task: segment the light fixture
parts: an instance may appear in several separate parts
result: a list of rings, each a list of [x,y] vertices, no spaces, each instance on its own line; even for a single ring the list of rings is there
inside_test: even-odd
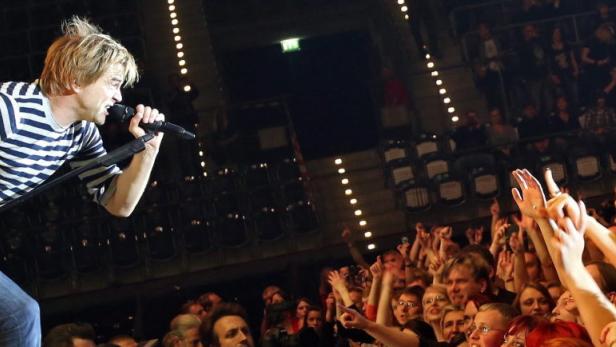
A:
[[[454,123],[459,121],[459,117],[457,116],[453,116],[451,119]]]
[[[448,113],[454,113],[455,112],[455,108],[453,107],[449,107],[448,109]]]
[[[376,247],[376,245],[374,244],[368,244],[367,247],[368,250],[374,250]]]
[[[431,58],[431,56],[428,52],[425,56],[425,60],[426,58],[427,60]]]
[[[178,19],[172,19],[171,23],[175,26],[179,24],[179,23]]]
[[[170,5],[169,7],[169,11],[175,11],[175,5]]]
[[[362,214],[362,210],[359,209],[354,211],[355,216],[361,216]]]
[[[364,237],[367,238],[368,238],[372,237],[372,233],[371,231],[367,231],[364,233]]]
[[[440,90],[439,88],[439,94],[443,95],[447,93],[445,92],[447,92],[445,88],[441,88]]]
[[[367,224],[368,223],[364,220],[360,220],[358,224],[361,226],[366,226]]]
[[[174,38],[175,41],[180,41],[181,40],[181,36],[179,35],[175,35]]]
[[[188,70],[187,68],[182,68],[180,71],[180,73],[184,75],[185,74],[187,74]]]
[[[437,71],[432,71],[431,74],[431,76],[435,77],[439,76],[439,72]]]
[[[343,178],[341,181],[341,182],[343,185],[347,185],[349,183],[349,179],[347,178]]]
[[[401,8],[401,12],[407,12],[408,11],[408,7],[406,6],[402,6]]]
[[[405,0],[398,0],[398,4],[401,5],[403,5],[405,2]]]
[[[342,159],[340,158],[336,158],[335,161],[334,161],[336,165],[338,165],[342,164]]]
[[[173,4],[174,2],[174,0],[168,0],[168,4]]]
[[[184,52],[180,51],[177,53],[177,57],[180,58],[182,58],[184,56]]]
[[[338,173],[341,174],[343,174],[347,171],[343,168],[339,168],[341,169],[338,169]]]
[[[350,196],[348,195],[352,195],[352,193],[353,193],[351,189],[346,189],[345,191],[345,195]]]
[[[350,199],[350,204],[353,205],[357,204],[357,199],[353,198],[354,199]]]
[[[437,82],[435,82],[437,86],[441,86],[443,83],[443,81],[439,79],[437,80],[435,81]]]
[[[186,61],[182,59],[183,60],[179,60],[178,63],[179,66],[184,66],[186,63]]]
[[[431,69],[434,68],[435,64],[434,63],[430,61],[430,62],[427,63],[427,67]]]
[[[449,97],[445,97],[447,98],[444,98],[443,102],[446,104],[448,104],[452,101],[451,100]]]
[[[191,86],[189,85],[185,85],[183,89],[185,92],[190,92],[191,90]]]
[[[178,50],[183,48],[183,43],[177,43],[176,45],[176,49],[178,49]]]
[[[409,15],[407,14],[405,14],[404,18],[407,20],[409,20]]]
[[[179,28],[175,27],[172,29],[172,31],[174,34],[178,34],[180,30]]]
[[[170,13],[170,18],[175,19],[177,17],[177,13],[173,12]]]

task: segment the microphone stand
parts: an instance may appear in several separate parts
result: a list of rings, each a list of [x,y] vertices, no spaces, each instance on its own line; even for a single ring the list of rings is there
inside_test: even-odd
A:
[[[152,133],[146,133],[146,134],[110,152],[103,156],[94,159],[84,166],[77,168],[58,177],[15,199],[0,207],[0,213],[4,212],[11,208],[16,206],[35,196],[56,186],[86,171],[99,167],[113,165],[145,149],[145,144],[156,136]]]

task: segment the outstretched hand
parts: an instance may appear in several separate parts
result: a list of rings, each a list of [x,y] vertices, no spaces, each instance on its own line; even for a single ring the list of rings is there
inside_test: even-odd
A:
[[[517,169],[512,172],[512,174],[521,189],[519,191],[517,187],[512,189],[512,194],[515,201],[522,214],[535,219],[541,219],[546,218],[545,208],[546,206],[546,199],[539,181],[526,169],[522,170]]]
[[[549,241],[549,245],[555,250],[553,259],[555,266],[562,268],[565,272],[569,273],[578,269],[576,266],[583,266],[582,259],[582,255],[584,248],[584,232],[586,228],[587,219],[586,209],[584,203],[580,201],[577,205],[579,209],[578,214],[580,217],[576,224],[570,217],[564,217],[554,220],[550,219],[550,223],[554,231],[554,233]],[[569,205],[568,209],[573,208]]]
[[[343,326],[348,329],[354,328],[357,329],[363,329],[367,328],[370,322],[369,320],[356,311],[352,309],[346,307],[342,305],[338,305],[338,307],[343,314],[338,318]]]

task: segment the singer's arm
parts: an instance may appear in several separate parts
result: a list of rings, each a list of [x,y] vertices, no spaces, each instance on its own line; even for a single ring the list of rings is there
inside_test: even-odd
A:
[[[155,138],[145,143],[145,150],[135,155],[130,163],[117,178],[115,190],[104,206],[110,214],[122,217],[127,217],[132,213],[140,199],[146,187],[164,134],[158,133]],[[164,120],[164,115],[160,113],[155,109],[138,105],[135,114],[130,123],[129,130],[136,138],[145,135],[145,131],[138,126],[140,122],[148,123]]]

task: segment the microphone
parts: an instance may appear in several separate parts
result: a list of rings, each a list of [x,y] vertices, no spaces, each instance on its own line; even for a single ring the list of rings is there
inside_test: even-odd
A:
[[[139,126],[151,132],[159,132],[171,133],[185,139],[190,140],[195,139],[195,133],[190,132],[178,125],[164,121],[156,121],[152,123],[145,123],[141,122]],[[125,105],[119,104],[115,104],[107,110],[110,118],[122,122],[124,122],[132,118],[135,113],[135,109]]]

